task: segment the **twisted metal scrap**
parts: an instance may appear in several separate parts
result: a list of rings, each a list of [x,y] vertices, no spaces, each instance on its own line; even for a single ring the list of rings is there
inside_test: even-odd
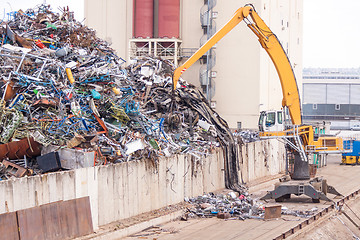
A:
[[[232,134],[225,120],[218,115],[209,105],[205,97],[198,89],[192,88],[181,88],[176,92],[183,101],[190,107],[201,115],[207,121],[211,123],[215,126],[217,132],[218,138],[224,151],[225,169],[225,187],[241,193],[245,191],[245,187],[239,184],[239,181],[241,178],[241,183],[244,183],[241,175],[239,180],[238,171],[239,167],[238,162],[238,157],[237,146],[234,139]]]

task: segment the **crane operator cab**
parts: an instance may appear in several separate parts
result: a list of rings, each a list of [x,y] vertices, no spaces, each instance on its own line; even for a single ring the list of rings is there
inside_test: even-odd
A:
[[[258,125],[259,126],[259,130],[260,132],[277,131],[283,131],[284,129],[283,111],[277,111],[273,110],[271,111],[262,111],[260,114]]]

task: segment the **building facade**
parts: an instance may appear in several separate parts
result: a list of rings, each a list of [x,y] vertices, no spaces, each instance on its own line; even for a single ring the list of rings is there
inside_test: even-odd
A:
[[[224,1],[208,0],[102,0],[85,0],[85,24],[97,30],[99,36],[112,43],[112,46],[122,58],[129,60],[133,57],[144,55],[154,55],[173,60],[175,64],[179,65],[195,52],[200,46],[229,20],[237,9],[248,3],[244,0],[228,0]],[[212,106],[221,116],[225,118],[231,128],[256,128],[260,111],[281,109],[282,93],[279,79],[275,68],[266,52],[260,45],[256,37],[243,21],[197,62],[182,75],[184,79],[202,89]],[[253,5],[260,16],[278,37],[288,55],[297,79],[300,92],[302,76],[302,15],[303,5],[302,0],[254,0]]]
[[[307,122],[318,121],[331,121],[331,129],[351,129],[354,125],[359,123],[360,117],[360,68],[339,69],[331,68],[305,68],[303,72],[303,120]]]

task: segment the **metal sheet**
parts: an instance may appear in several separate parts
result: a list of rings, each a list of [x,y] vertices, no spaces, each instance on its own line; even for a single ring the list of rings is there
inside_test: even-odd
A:
[[[93,233],[93,227],[91,214],[90,203],[89,197],[86,197],[82,198],[76,199],[76,214],[78,227],[79,235],[77,236],[83,236],[88,234]]]
[[[53,203],[47,204],[40,206],[43,219],[44,238],[54,240],[60,239],[58,240],[68,237],[62,225],[61,224],[61,220],[60,209],[63,202],[57,202]]]
[[[41,208],[39,207],[35,207],[31,208],[17,211],[20,236],[20,240],[46,240],[45,236],[44,235],[44,228],[42,215]]]
[[[274,206],[266,206],[265,209],[265,213],[264,217],[265,221],[267,219],[280,218],[281,216],[281,205],[278,205]]]
[[[7,24],[6,26],[6,31],[7,37],[8,37],[10,38],[12,42],[15,42],[16,41],[15,36],[16,35]]]
[[[89,234],[93,232],[93,227],[91,215],[90,204],[89,197],[85,197],[83,198],[75,199],[62,202],[59,206],[59,211],[60,225],[59,225],[63,232],[63,236],[71,238],[83,236]]]
[[[61,222],[60,220],[61,227],[63,231],[69,238],[73,238],[79,236],[77,223],[76,212],[76,208],[75,201],[73,200],[68,200],[70,201],[66,201],[62,202],[61,207],[59,211]]]
[[[19,233],[17,225],[16,213],[14,212],[10,213],[0,214],[0,233],[1,239],[12,240],[19,240]]]
[[[56,202],[47,204],[41,206],[17,211],[20,234],[20,239],[23,240],[27,239],[36,240],[49,239],[56,240],[74,238],[86,235],[93,232],[93,226],[92,222],[89,197],[82,198],[65,201]]]

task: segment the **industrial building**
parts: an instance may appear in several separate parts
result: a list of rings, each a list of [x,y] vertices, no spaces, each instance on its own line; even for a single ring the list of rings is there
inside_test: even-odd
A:
[[[360,68],[342,68],[338,69],[332,68],[305,68],[303,71],[303,120],[307,122],[322,121],[331,121],[331,129],[352,129],[354,126],[359,125],[360,115]]]
[[[171,60],[177,65],[182,63],[222,26],[228,21],[236,10],[249,2],[242,0],[229,0],[225,1],[207,0],[184,1],[176,0],[172,1],[162,0],[127,0],[123,1],[109,0],[85,0],[85,24],[97,30],[98,35],[110,42],[119,55],[128,61],[134,57],[149,56],[159,56]],[[280,82],[277,75],[276,70],[267,54],[260,45],[256,37],[247,27],[245,23],[241,23],[206,54],[200,60],[184,73],[183,78],[202,89],[205,95],[215,110],[226,119],[231,128],[256,128],[260,111],[281,108],[282,96]],[[301,88],[302,72],[302,1],[298,0],[291,1],[281,0],[256,0],[252,2],[259,14],[277,36],[288,55],[299,86]]]

